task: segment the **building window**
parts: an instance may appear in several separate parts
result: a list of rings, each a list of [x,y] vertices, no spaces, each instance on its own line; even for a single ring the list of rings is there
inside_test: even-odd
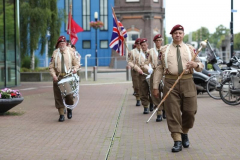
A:
[[[67,30],[68,24],[68,17],[69,13],[70,5],[72,5],[72,0],[65,0],[65,9],[66,15],[65,20],[66,18],[65,26],[65,30]],[[73,13],[71,9],[71,15]]]
[[[91,41],[89,40],[83,40],[83,46],[82,44],[83,48],[84,49],[91,49]]]
[[[153,2],[159,2],[159,0],[153,0]]]
[[[82,0],[82,9],[83,23],[83,28],[85,31],[89,31],[90,29],[90,23],[89,25],[90,21],[90,0]]]
[[[136,31],[129,31],[131,32],[127,32],[127,36],[128,34],[127,39],[127,45],[129,50],[132,50],[133,49],[133,45],[134,45],[136,39],[139,38],[140,38],[140,33]]]
[[[139,2],[141,0],[126,0],[126,2]]]
[[[108,40],[101,40],[100,43],[100,48],[103,49],[107,49],[108,47]]]
[[[108,30],[108,0],[100,0],[100,22],[101,20],[104,24],[104,26],[100,29],[103,30]]]

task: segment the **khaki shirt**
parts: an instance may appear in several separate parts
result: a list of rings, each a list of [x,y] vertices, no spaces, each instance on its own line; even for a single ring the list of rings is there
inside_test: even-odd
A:
[[[78,58],[77,60],[75,52],[72,48],[68,47],[67,46],[63,52],[64,60],[65,67],[66,65],[67,72],[71,69],[73,68],[75,71],[79,68],[80,64],[78,62]],[[52,57],[49,66],[49,70],[51,75],[54,77],[54,76],[58,76],[61,71],[61,58],[60,56],[62,55],[59,49],[55,49],[52,55]],[[70,60],[69,58],[70,56]]]
[[[132,51],[128,53],[128,64],[131,68],[135,68],[134,67],[136,63],[136,59],[139,55],[139,54],[141,51],[141,50],[140,48],[140,52],[139,52],[137,48],[136,48],[132,50],[130,50]]]
[[[163,75],[168,74],[174,75],[178,75],[178,64],[177,49],[176,44],[172,43],[173,44],[169,44],[162,47],[160,51],[161,53],[161,55],[159,63],[155,71],[154,78],[155,76],[154,81],[156,81],[156,79],[162,79]],[[183,69],[184,70],[186,69],[186,65],[189,60],[189,55],[188,50],[186,46],[187,45],[190,51],[191,59],[193,58],[196,52],[193,46],[186,44],[186,45],[182,42],[180,45],[180,50],[182,63]],[[201,72],[204,66],[197,57],[193,60],[199,65],[199,67],[194,69],[196,70],[194,71]],[[168,67],[166,67],[165,58],[166,51],[169,45],[170,45],[169,50],[167,54],[166,61],[167,61]],[[191,69],[187,71],[186,70],[184,74],[191,74],[193,73],[193,69]],[[153,88],[156,89],[156,86]]]
[[[139,54],[136,58],[136,65],[134,65],[134,70],[138,71],[138,72],[142,70],[142,71],[146,73],[149,72],[145,69],[144,68],[145,62],[148,58],[149,53],[148,55],[149,49],[147,49],[147,50],[144,54],[143,51],[139,53]]]
[[[149,69],[149,65],[150,63],[153,69],[154,70],[155,70],[158,64],[158,61],[159,57],[158,59],[159,54],[157,50],[159,49],[151,48],[148,53],[148,58],[145,62],[144,68],[147,70]]]

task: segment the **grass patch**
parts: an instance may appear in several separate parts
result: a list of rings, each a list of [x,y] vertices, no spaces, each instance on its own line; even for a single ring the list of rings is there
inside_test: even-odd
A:
[[[20,116],[24,114],[26,112],[20,111],[8,111],[4,113],[0,113],[0,115],[4,115],[13,116]]]

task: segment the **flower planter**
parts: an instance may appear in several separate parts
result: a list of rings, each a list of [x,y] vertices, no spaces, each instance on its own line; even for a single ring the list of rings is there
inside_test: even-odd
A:
[[[0,99],[0,113],[4,113],[6,112],[17,105],[21,103],[24,99],[22,96],[21,98],[17,98],[5,99]]]

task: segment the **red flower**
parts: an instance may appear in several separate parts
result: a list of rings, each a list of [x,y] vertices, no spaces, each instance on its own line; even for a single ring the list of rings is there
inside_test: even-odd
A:
[[[11,93],[11,97],[15,97],[17,95],[15,93]]]

